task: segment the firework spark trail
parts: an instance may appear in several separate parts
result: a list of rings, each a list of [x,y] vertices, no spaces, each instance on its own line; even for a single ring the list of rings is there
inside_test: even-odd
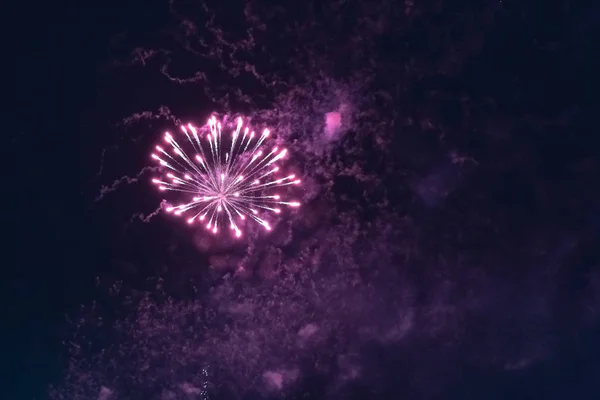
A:
[[[116,190],[122,183],[129,184],[136,183],[143,174],[148,171],[157,171],[159,168],[155,167],[148,166],[143,168],[137,175],[133,177],[126,175],[119,178],[115,180],[110,186],[104,185],[100,188],[100,192],[96,198],[95,197],[94,203],[95,203],[101,200],[108,194]]]
[[[116,125],[118,127],[128,127],[145,120],[154,120],[163,119],[168,121],[177,125],[181,123],[173,114],[168,106],[161,105],[157,111],[144,111],[133,114],[125,118]],[[99,166],[96,176],[100,177],[104,170],[105,160],[108,154],[119,149],[119,144],[115,144],[110,146],[106,147],[101,150]],[[127,140],[135,142],[137,139],[129,137],[118,137],[119,141],[127,139]],[[104,187],[100,190],[105,190],[108,188]],[[129,182],[127,183],[132,183],[137,181]],[[124,177],[120,179],[127,178],[128,177]]]
[[[152,120],[163,119],[171,122],[175,124],[180,124],[181,122],[177,119],[168,106],[162,105],[155,111],[144,111],[132,114],[128,117],[124,118],[117,126],[127,127],[135,124],[141,121],[146,120]]]
[[[222,220],[226,220],[237,238],[243,235],[240,226],[248,217],[261,225],[267,230],[271,229],[270,224],[260,215],[260,211],[269,211],[277,214],[281,212],[280,206],[297,207],[301,204],[296,201],[283,201],[280,194],[271,192],[277,188],[301,183],[293,174],[278,179],[275,175],[280,169],[274,164],[286,156],[288,150],[275,147],[269,150],[264,149],[270,132],[267,128],[254,142],[255,132],[244,126],[242,118],[238,118],[230,139],[223,133],[221,123],[213,116],[208,121],[208,133],[205,128],[197,128],[189,124],[181,126],[181,130],[186,139],[185,146],[191,148],[196,155],[190,156],[172,134],[167,131],[164,135],[164,141],[171,146],[170,152],[161,146],[155,146],[156,152],[151,155],[164,169],[166,173],[164,177],[151,179],[161,191],[176,191],[191,195],[191,201],[175,206],[166,207],[166,211],[178,215],[188,212],[191,216],[186,220],[190,224],[199,221],[206,221],[205,228],[217,234]],[[226,141],[231,141],[228,147]]]
[[[100,165],[97,173],[96,176],[101,176],[104,166],[104,158],[106,153],[108,149],[106,148],[105,148],[101,150]]]
[[[168,202],[166,200],[162,200],[160,204],[155,210],[148,214],[145,214],[141,212],[136,213],[130,218],[129,223],[129,224],[133,223],[136,219],[141,221],[145,223],[150,223],[151,219],[158,215],[161,211],[169,206]]]

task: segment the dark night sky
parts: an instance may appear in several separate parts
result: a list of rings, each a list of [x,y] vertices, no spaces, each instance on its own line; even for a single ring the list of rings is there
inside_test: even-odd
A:
[[[44,399],[54,384],[54,399],[139,399],[180,398],[183,382],[202,387],[201,371],[211,365],[211,398],[288,398],[531,399],[591,399],[600,397],[600,154],[597,137],[600,7],[569,2],[493,1],[457,8],[443,1],[319,1],[309,2],[243,1],[167,2],[32,3],[15,6],[5,63],[14,63],[14,73],[6,77],[9,123],[5,130],[6,188],[4,214],[9,263],[3,263],[0,317],[2,324],[2,399]],[[160,200],[143,178],[94,201],[102,187],[123,176],[135,176],[147,163],[148,150],[162,130],[173,129],[172,119],[204,119],[211,111],[241,113],[269,123],[288,143],[306,185],[301,212],[286,217],[274,234],[239,246],[204,242],[199,235],[159,216],[146,223],[131,216],[153,212]],[[340,111],[343,124],[333,137],[324,132],[324,113]],[[266,371],[286,371],[282,389],[269,388]],[[238,262],[246,264],[250,276],[230,276]],[[315,335],[304,339],[302,326],[317,327]],[[206,347],[201,357],[190,353],[193,346]],[[112,397],[99,397],[101,385],[111,390]]]

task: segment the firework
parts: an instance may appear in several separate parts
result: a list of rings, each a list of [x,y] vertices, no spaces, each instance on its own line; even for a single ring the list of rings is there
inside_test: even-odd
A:
[[[223,225],[228,226],[239,238],[242,234],[242,227],[246,220],[252,220],[271,231],[271,226],[264,216],[268,212],[277,214],[281,212],[281,206],[297,207],[301,204],[296,201],[285,201],[277,190],[283,187],[301,183],[293,174],[280,177],[280,169],[276,164],[286,156],[288,150],[266,146],[271,131],[265,129],[261,135],[257,135],[248,127],[244,127],[242,118],[237,118],[237,123],[230,133],[222,132],[222,124],[213,116],[208,121],[207,126],[200,128],[195,127],[190,124],[181,126],[182,135],[184,139],[181,143],[169,132],[164,133],[164,140],[170,148],[156,147],[156,152],[151,157],[164,167],[166,173],[163,178],[153,178],[153,183],[162,191],[173,191],[182,192],[187,198],[187,202],[177,205],[167,207],[166,211],[175,215],[186,215],[187,224],[200,222],[210,231],[216,234]]]

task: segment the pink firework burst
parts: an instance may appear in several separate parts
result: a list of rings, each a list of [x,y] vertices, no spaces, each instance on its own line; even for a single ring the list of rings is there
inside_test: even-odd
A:
[[[167,208],[167,212],[186,216],[188,223],[202,222],[206,228],[213,233],[217,233],[221,225],[228,225],[238,238],[242,235],[241,225],[247,219],[257,222],[267,230],[271,229],[270,225],[262,216],[264,212],[281,213],[280,206],[297,207],[301,204],[296,201],[284,201],[276,189],[286,186],[301,183],[293,174],[278,178],[279,167],[275,164],[286,156],[288,150],[275,147],[268,148],[266,142],[271,132],[266,128],[261,135],[257,135],[248,127],[244,127],[242,118],[238,118],[237,122],[230,135],[222,132],[222,124],[213,115],[205,127],[197,128],[190,124],[180,126],[185,140],[181,145],[172,133],[166,132],[163,139],[170,148],[156,147],[156,152],[152,154],[152,158],[165,168],[165,177],[151,179],[161,191],[175,191],[184,193],[188,198],[185,203]]]

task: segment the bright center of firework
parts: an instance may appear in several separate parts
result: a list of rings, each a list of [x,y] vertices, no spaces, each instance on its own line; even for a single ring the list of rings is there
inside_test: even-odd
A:
[[[271,132],[267,129],[255,140],[255,133],[246,128],[242,130],[243,122],[241,118],[237,118],[237,125],[231,131],[231,136],[225,139],[220,124],[213,116],[206,127],[198,129],[190,124],[180,127],[187,140],[180,144],[170,132],[165,133],[164,139],[171,147],[170,151],[156,145],[157,153],[151,155],[167,172],[163,179],[152,179],[161,191],[179,191],[191,197],[188,202],[167,208],[167,212],[172,212],[176,215],[189,214],[187,222],[203,221],[206,228],[214,233],[218,232],[220,226],[226,221],[237,238],[241,236],[241,228],[247,217],[263,226],[267,231],[271,229],[269,222],[262,215],[268,212],[281,213],[279,206],[299,207],[300,203],[293,201],[282,201],[280,194],[273,192],[284,186],[301,183],[294,175],[276,177],[280,168],[274,164],[284,158],[287,153],[287,149],[269,148],[265,142]],[[193,151],[196,156],[190,156],[188,151]]]

